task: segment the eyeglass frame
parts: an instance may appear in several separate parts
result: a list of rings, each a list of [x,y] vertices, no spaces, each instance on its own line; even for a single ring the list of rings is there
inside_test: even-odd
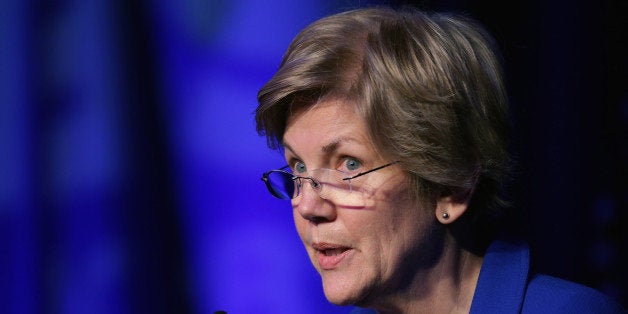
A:
[[[277,171],[292,175],[291,179],[293,182],[298,179],[306,179],[310,180],[315,184],[321,184],[311,176],[310,177],[298,176],[293,173],[282,170],[290,167],[287,165],[280,168],[271,170],[264,172],[261,178],[270,193],[275,197],[279,199],[285,199],[279,197],[272,187],[268,176],[273,172]],[[349,181],[354,179],[365,175],[382,169],[398,163],[398,161],[395,161],[363,172],[359,172],[358,174],[348,177],[341,179],[344,181]],[[295,198],[300,195],[300,189],[297,188],[297,194],[289,198],[291,200]],[[333,170],[335,169],[319,168],[311,171],[320,170]],[[335,171],[343,172],[339,170],[335,170]]]

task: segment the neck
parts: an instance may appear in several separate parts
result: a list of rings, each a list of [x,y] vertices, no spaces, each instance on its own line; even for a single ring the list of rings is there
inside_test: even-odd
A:
[[[408,289],[388,298],[388,302],[378,309],[378,313],[469,313],[483,258],[472,253],[458,246],[452,237],[446,236],[444,242],[444,249],[437,263],[431,268],[419,271],[414,278],[412,284]]]

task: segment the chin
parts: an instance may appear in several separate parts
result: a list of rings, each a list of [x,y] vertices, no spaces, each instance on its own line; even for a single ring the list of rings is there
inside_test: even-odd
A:
[[[323,286],[325,297],[329,302],[339,306],[354,305],[358,303],[365,298],[366,292],[364,290],[364,285],[359,285],[353,282],[349,283],[337,278],[332,278],[335,276],[329,276],[329,278],[323,278]]]
[[[328,293],[326,289],[325,291],[325,295],[327,300],[331,303],[340,306],[344,306],[351,305],[355,304],[358,299],[347,295],[346,294]]]

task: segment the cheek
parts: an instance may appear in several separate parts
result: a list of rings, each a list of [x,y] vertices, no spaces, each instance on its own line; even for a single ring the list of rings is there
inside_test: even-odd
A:
[[[383,256],[390,264],[409,253],[407,251],[413,251],[417,243],[420,243],[431,228],[432,219],[428,209],[421,207],[411,196],[411,194],[404,184],[399,184],[396,188],[385,193],[386,202],[380,202],[377,209],[382,214],[376,220],[377,229],[376,234],[381,235],[380,239],[383,251],[387,256]]]
[[[378,207],[382,214],[381,220],[386,222],[385,227],[387,227],[390,232],[395,233],[402,231],[406,231],[408,225],[415,225],[426,219],[425,209],[420,207],[420,205],[411,197],[412,193],[405,182],[396,182],[390,185],[392,188],[386,191],[382,191],[377,207]]]
[[[298,234],[302,241],[305,242],[306,237],[305,237],[307,221],[300,215],[296,209],[293,209],[293,220]]]

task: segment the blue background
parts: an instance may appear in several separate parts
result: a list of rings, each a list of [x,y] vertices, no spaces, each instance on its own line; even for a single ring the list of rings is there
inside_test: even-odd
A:
[[[95,0],[87,1],[0,1],[0,313],[212,313],[221,309],[231,313],[346,313],[350,309],[326,303],[320,284],[294,229],[290,204],[271,198],[259,178],[263,171],[283,165],[282,155],[267,149],[265,139],[256,135],[253,117],[258,89],[273,75],[288,44],[300,29],[322,16],[358,6],[381,3],[468,12],[487,24],[502,45],[513,99],[514,148],[520,164],[512,194],[521,211],[522,230],[531,242],[535,269],[593,286],[627,304],[627,242],[626,143],[628,112],[626,22],[620,13],[628,10],[626,2],[540,1],[510,4],[493,1],[291,1],[287,0],[185,1]]]

